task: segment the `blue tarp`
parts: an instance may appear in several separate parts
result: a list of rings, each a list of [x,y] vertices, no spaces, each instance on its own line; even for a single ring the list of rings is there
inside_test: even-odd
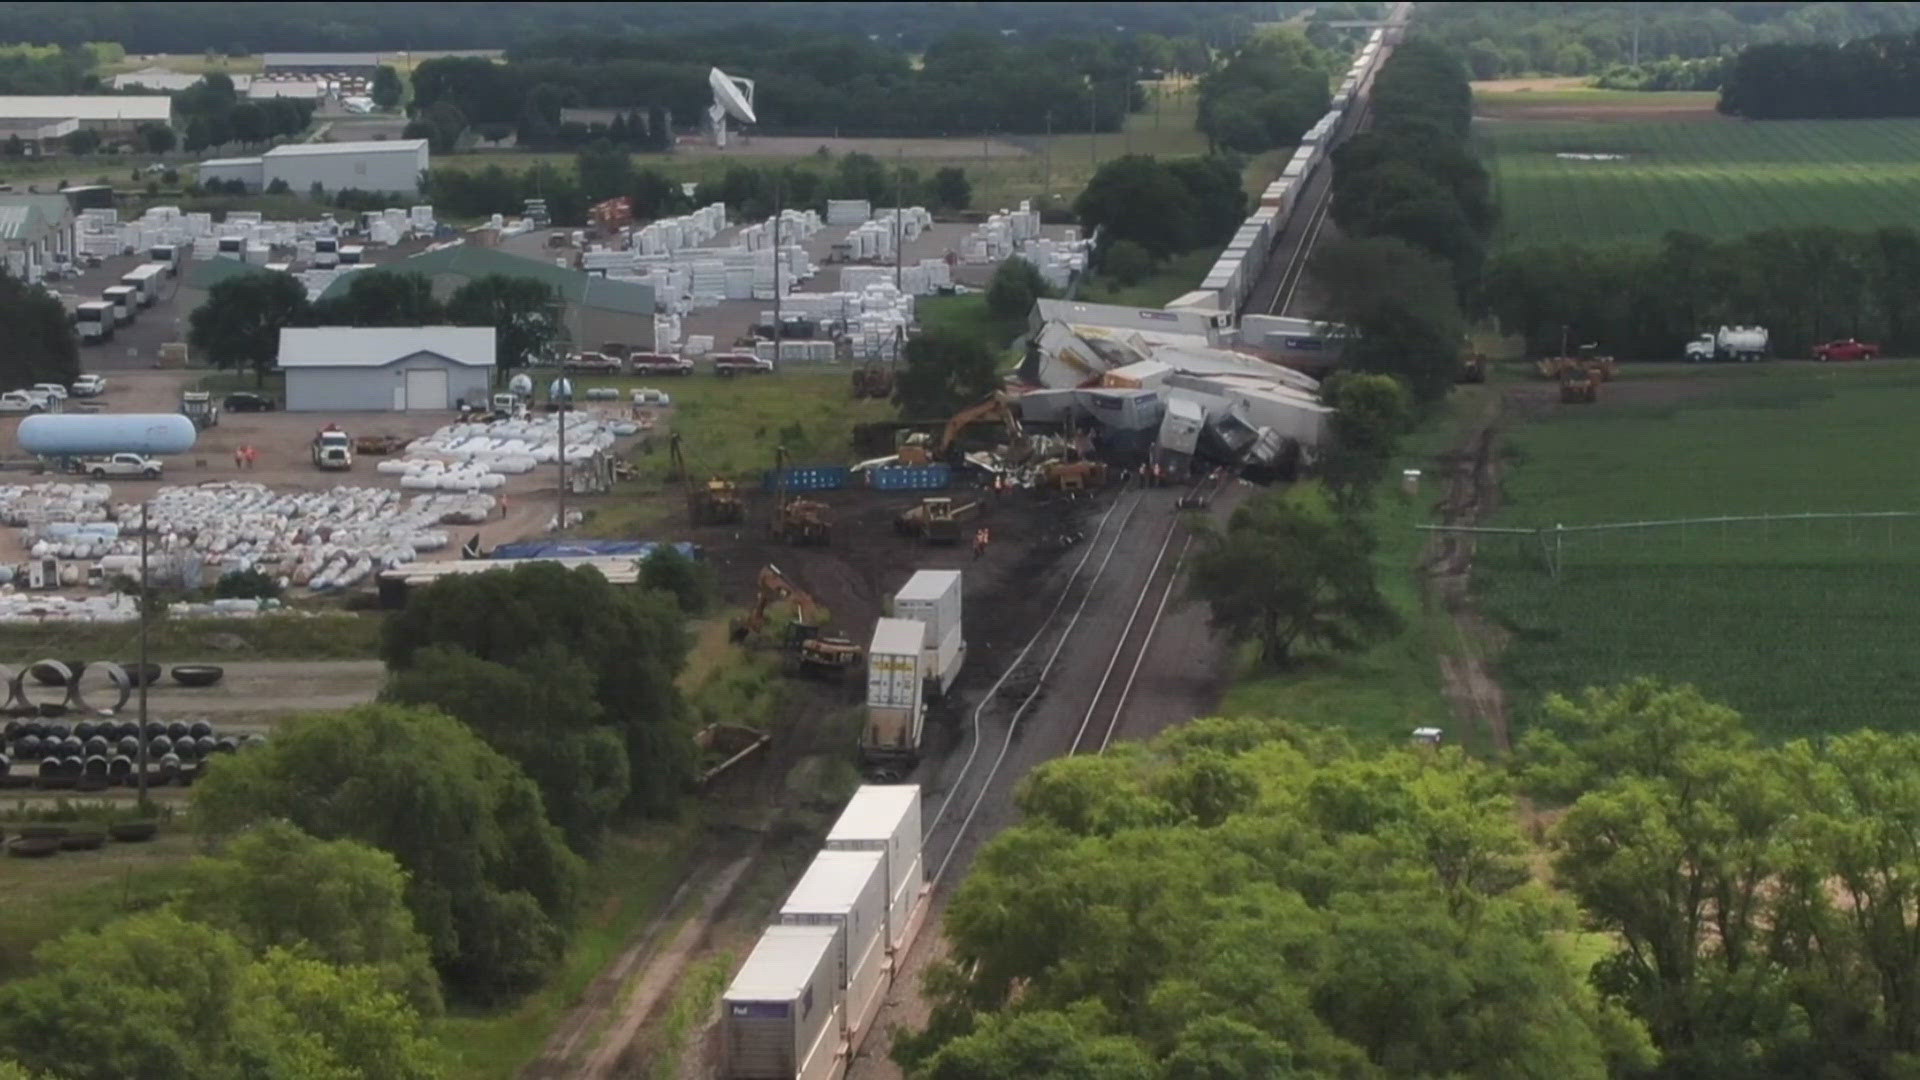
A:
[[[496,559],[568,558],[603,556],[630,556],[645,558],[661,546],[658,542],[631,540],[582,540],[544,540],[524,541],[501,544],[490,551],[488,557]],[[699,546],[689,542],[679,542],[670,546],[690,559],[699,557]]]
[[[847,487],[851,470],[844,466],[819,466],[815,467],[791,467],[785,470],[787,487],[791,492],[837,490]],[[780,478],[776,470],[767,470],[763,476],[763,485],[766,490],[775,490]]]
[[[948,487],[951,481],[951,468],[943,463],[921,466],[890,466],[873,469],[868,475],[871,488],[886,491],[936,490]]]

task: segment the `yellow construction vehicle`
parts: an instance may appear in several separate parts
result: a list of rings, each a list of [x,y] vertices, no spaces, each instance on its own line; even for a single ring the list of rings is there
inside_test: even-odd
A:
[[[1107,466],[1103,463],[1085,459],[1070,461],[1058,461],[1047,464],[1042,470],[1040,479],[1043,485],[1063,491],[1076,491],[1104,485],[1107,479]]]
[[[944,460],[962,432],[973,424],[998,420],[1006,425],[1009,442],[1009,456],[1017,458],[1023,453],[1026,443],[1025,433],[1007,395],[997,392],[985,400],[961,411],[947,421],[939,440],[929,448],[924,440],[912,440],[899,449],[901,464],[918,465]]]
[[[784,645],[788,673],[858,674],[865,661],[864,649],[846,637],[822,633],[825,616],[816,600],[775,566],[768,564],[758,574],[756,603],[745,618],[732,623],[730,636],[733,641],[742,642],[765,627],[771,605],[783,601],[793,605],[794,617],[788,626]]]
[[[831,531],[827,504],[803,498],[789,498],[787,492],[789,477],[787,450],[781,445],[776,447],[775,496],[770,532],[776,540],[797,544],[825,545],[830,543]]]
[[[1595,372],[1586,368],[1574,368],[1563,374],[1560,381],[1560,402],[1565,403],[1594,403],[1597,399],[1598,388],[1600,380]]]
[[[716,476],[707,480],[703,487],[694,481],[682,449],[680,433],[676,432],[670,438],[670,466],[673,477],[685,484],[689,516],[693,524],[736,524],[744,520],[744,506],[733,482]]]
[[[921,499],[920,504],[901,513],[895,520],[896,531],[902,536],[924,540],[930,543],[957,543],[961,538],[962,531],[961,524],[979,510],[981,504],[977,501],[955,506],[953,500],[947,497],[929,497]]]

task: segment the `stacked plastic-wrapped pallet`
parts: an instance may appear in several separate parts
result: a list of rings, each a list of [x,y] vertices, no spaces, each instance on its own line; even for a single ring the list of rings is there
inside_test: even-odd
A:
[[[866,200],[828,200],[826,220],[827,225],[842,226],[858,225],[869,220],[873,213],[871,203]]]

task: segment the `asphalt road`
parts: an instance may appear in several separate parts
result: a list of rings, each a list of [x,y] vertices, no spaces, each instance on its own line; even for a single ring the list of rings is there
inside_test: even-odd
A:
[[[1089,518],[1083,548],[1058,561],[1049,579],[1035,584],[1053,598],[1065,594],[1054,620],[997,695],[979,713],[978,749],[971,733],[938,762],[928,762],[914,779],[923,785],[924,857],[929,875],[946,866],[933,895],[929,918],[912,946],[886,1002],[848,1072],[849,1080],[878,1080],[902,1075],[889,1059],[891,1026],[920,1027],[928,1015],[917,988],[926,967],[944,952],[940,920],[952,890],[964,876],[983,843],[1019,819],[1012,799],[1019,784],[1037,765],[1069,753],[1101,680],[1121,643],[1144,588],[1149,592],[1129,644],[1144,636],[1139,627],[1156,612],[1184,537],[1184,528],[1163,548],[1175,520],[1180,488],[1120,493],[1107,504],[1116,508],[1103,533],[1094,535],[1096,517]],[[1115,739],[1144,739],[1215,708],[1225,681],[1226,652],[1208,628],[1205,606],[1184,603],[1176,587],[1141,664],[1129,701],[1115,728]],[[959,722],[965,730],[1000,670],[974,673]],[[1246,491],[1237,483],[1213,501],[1213,513],[1222,518]],[[1088,722],[1088,741],[1096,744],[1112,715],[1109,703]],[[1135,656],[1128,652],[1115,667],[1115,681],[1131,676]],[[1016,722],[1016,707],[1037,685],[1039,693]],[[1009,642],[995,650],[1003,657],[1018,651],[1020,643]],[[1061,629],[1078,614],[1078,622],[1062,642]],[[1090,548],[1080,579],[1067,583]],[[989,781],[988,773],[1004,747],[1006,756]],[[1156,575],[1153,565],[1163,549],[1167,554]],[[1052,667],[1043,680],[1037,677],[1051,656]],[[968,824],[965,818],[977,799],[979,808]],[[1102,703],[1116,697],[1110,686]]]

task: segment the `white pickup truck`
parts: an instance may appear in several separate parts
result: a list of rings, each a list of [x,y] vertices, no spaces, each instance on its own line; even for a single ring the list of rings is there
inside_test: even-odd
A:
[[[45,398],[19,390],[0,393],[0,414],[40,413],[48,410],[49,404]]]
[[[135,453],[123,452],[104,457],[85,459],[79,463],[79,470],[96,479],[112,477],[137,477],[147,479],[160,479],[163,467],[161,461]]]
[[[101,395],[105,390],[107,380],[101,375],[89,373],[79,376],[71,385],[71,395],[78,397],[92,397]]]

